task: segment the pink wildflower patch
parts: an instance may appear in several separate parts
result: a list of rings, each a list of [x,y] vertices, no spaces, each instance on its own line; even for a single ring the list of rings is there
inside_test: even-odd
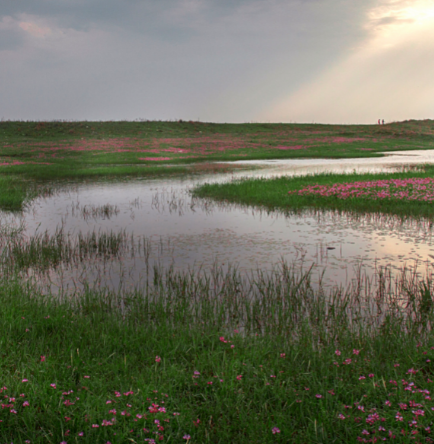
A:
[[[363,181],[348,183],[336,183],[332,185],[311,185],[299,190],[290,191],[288,194],[297,194],[300,196],[311,195],[315,195],[323,197],[336,197],[339,199],[360,198],[374,200],[382,200],[387,199],[403,201],[418,201],[429,202],[434,201],[434,178],[411,178],[409,179],[385,179],[373,181]]]
[[[280,150],[299,150],[304,149],[306,148],[302,145],[297,145],[293,146],[277,146],[276,148]]]

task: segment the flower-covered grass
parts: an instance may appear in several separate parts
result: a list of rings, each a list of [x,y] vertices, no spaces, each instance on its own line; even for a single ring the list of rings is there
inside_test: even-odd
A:
[[[336,197],[344,200],[351,199],[390,200],[430,202],[434,201],[434,178],[428,177],[416,177],[405,179],[381,179],[377,180],[337,183],[330,185],[310,185],[302,189],[289,191],[289,194],[295,194],[299,196],[317,195],[323,197]]]
[[[205,278],[193,273],[185,274],[161,273],[152,286],[129,294],[112,294],[99,290],[62,298],[45,297],[29,284],[23,284],[11,276],[5,276],[0,287],[2,306],[0,313],[1,369],[0,380],[0,443],[123,443],[127,442],[256,443],[380,442],[409,443],[431,443],[434,414],[434,340],[431,331],[434,318],[431,281],[410,281],[402,277],[396,292],[385,294],[381,284],[366,295],[357,285],[349,291],[316,289],[310,285],[309,275],[298,275],[284,266],[269,276],[260,273],[247,285],[234,270]]]
[[[421,216],[430,218],[434,217],[434,209],[432,203],[434,196],[434,166],[426,165],[416,170],[398,173],[358,174],[322,174],[299,177],[285,177],[269,179],[247,179],[219,184],[206,184],[194,190],[194,194],[199,197],[206,197],[249,205],[259,205],[273,210],[278,209],[288,212],[300,210],[304,208],[331,209],[342,211],[352,211],[362,213],[385,213],[403,216]]]
[[[313,125],[291,124],[218,124],[195,122],[5,122],[0,122],[0,175],[21,184],[22,191],[20,199],[3,203],[0,199],[0,208],[20,210],[28,195],[25,191],[30,181],[47,181],[69,179],[77,180],[103,178],[147,177],[151,176],[196,173],[201,171],[200,164],[209,173],[211,162],[256,159],[319,158],[347,158],[381,156],[384,151],[411,149],[432,149],[433,125],[431,121],[415,121],[396,123],[382,126],[374,125]],[[0,182],[0,191],[5,188]]]

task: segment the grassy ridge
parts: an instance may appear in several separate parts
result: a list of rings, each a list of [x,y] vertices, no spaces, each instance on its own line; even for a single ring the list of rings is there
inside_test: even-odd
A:
[[[347,183],[363,181],[374,181],[380,179],[398,179],[428,177],[434,177],[434,167],[427,165],[422,170],[402,173],[354,174],[321,174],[298,177],[284,177],[269,179],[247,179],[219,184],[205,184],[193,190],[196,197],[208,197],[223,201],[239,203],[245,205],[257,205],[272,210],[282,210],[288,212],[299,211],[305,208],[330,209],[342,211],[354,211],[362,213],[382,213],[395,214],[403,216],[428,217],[433,217],[434,211],[432,203],[428,202],[388,199],[376,200],[360,198],[349,198],[344,200],[334,196],[326,197],[315,195],[308,195],[288,194],[289,191],[300,190],[307,186],[315,184],[326,185],[332,185],[336,183]]]
[[[428,120],[396,123],[385,125],[312,125],[290,124],[219,124],[192,122],[0,122],[0,175],[8,180],[0,182],[0,195],[6,195],[11,188],[6,182],[12,181],[22,189],[10,203],[0,199],[0,208],[21,209],[26,197],[26,190],[29,181],[79,180],[103,178],[147,177],[156,175],[179,174],[211,169],[209,164],[202,167],[203,162],[231,161],[241,159],[316,158],[348,158],[380,156],[383,151],[410,149],[428,149],[433,147],[434,137],[434,123]]]

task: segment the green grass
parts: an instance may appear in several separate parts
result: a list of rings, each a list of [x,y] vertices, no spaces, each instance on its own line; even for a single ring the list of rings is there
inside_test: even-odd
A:
[[[434,356],[431,329],[433,318],[432,288],[430,282],[413,282],[407,293],[386,294],[380,288],[375,298],[367,297],[355,287],[347,292],[336,289],[328,294],[312,288],[308,275],[298,276],[285,265],[270,275],[258,274],[247,284],[234,269],[226,273],[216,270],[213,275],[179,274],[162,270],[151,286],[129,294],[115,294],[90,290],[76,297],[52,298],[39,294],[38,290],[11,277],[1,282],[0,291],[2,306],[0,313],[1,373],[2,400],[0,442],[58,443],[62,442],[107,443],[144,442],[144,438],[162,436],[162,442],[185,442],[182,436],[191,435],[190,443],[342,443],[355,442],[366,429],[372,436],[386,436],[390,429],[399,443],[413,442],[411,432],[417,430],[419,439],[431,436],[424,429],[432,425],[434,401],[422,390],[431,391],[434,377]],[[165,412],[151,413],[152,402],[165,408]],[[380,416],[372,425],[366,422],[374,413]],[[396,411],[403,413],[403,423],[395,420]],[[114,417],[117,421],[108,427],[102,424]],[[158,419],[165,430],[158,430],[154,419]],[[417,427],[408,424],[416,415]],[[414,415],[414,410],[423,410],[424,414]],[[378,426],[383,426],[387,432],[378,432]],[[281,433],[271,433],[276,426]]]
[[[28,197],[29,181],[40,183],[59,180],[117,180],[132,177],[145,177],[191,173],[211,170],[209,162],[262,159],[309,158],[351,158],[381,156],[381,152],[394,150],[429,149],[434,146],[434,121],[426,120],[401,122],[384,125],[319,125],[285,124],[218,124],[193,122],[0,122],[0,174],[2,178],[13,177],[14,182],[20,190],[15,197],[6,197],[10,189],[5,181],[0,181],[0,208],[20,210]]]
[[[434,403],[431,398],[434,377],[433,286],[429,276],[423,280],[415,274],[404,273],[391,283],[387,270],[379,270],[377,285],[357,282],[349,289],[327,289],[312,285],[309,273],[300,273],[283,263],[269,274],[258,271],[248,279],[232,267],[227,273],[217,266],[210,274],[153,268],[146,285],[131,292],[111,293],[103,288],[86,288],[83,292],[47,295],[21,277],[28,270],[41,273],[87,260],[109,261],[129,254],[132,247],[125,233],[104,235],[96,233],[71,239],[63,232],[25,237],[21,231],[0,227],[0,397],[0,443],[93,443],[161,442],[176,443],[351,443],[381,437],[397,443],[430,442]],[[431,148],[433,124],[429,121],[400,123],[383,126],[269,125],[221,125],[179,122],[60,122],[56,123],[0,122],[0,155],[3,163],[0,179],[0,208],[21,209],[39,192],[52,193],[53,181],[74,180],[121,179],[192,171],[184,163],[243,158],[362,156],[378,155],[379,150]],[[288,202],[288,191],[312,183],[312,177],[271,181],[248,181],[216,187],[206,186],[195,192],[213,197],[292,211],[310,206],[324,208],[324,202]],[[110,149],[76,151],[85,141],[88,148],[105,138],[114,142],[135,136],[134,152],[114,152]],[[154,161],[138,161],[144,147],[155,150],[148,156],[169,157],[174,167],[154,166]],[[370,139],[336,144],[311,142],[314,137],[336,137]],[[186,137],[197,158],[160,150],[186,146]],[[315,176],[326,184],[339,180],[360,180],[360,176]],[[432,215],[425,205],[419,209],[406,207],[401,214]],[[310,145],[307,150],[277,150],[278,145]],[[396,174],[398,178],[433,174],[431,168],[422,172]],[[87,210],[97,218],[111,210],[94,207]],[[357,211],[372,211],[372,203],[364,209],[358,204]],[[231,149],[217,150],[231,142]]]
[[[434,177],[434,167],[427,165],[419,170],[398,173],[356,174],[321,174],[298,177],[284,177],[269,179],[243,179],[226,183],[216,184],[211,183],[202,185],[194,190],[193,194],[198,197],[215,199],[220,201],[265,207],[269,210],[280,210],[288,213],[301,211],[306,208],[323,209],[330,209],[340,211],[351,211],[361,213],[378,213],[393,214],[401,216],[424,217],[433,218],[434,210],[432,203],[428,202],[388,199],[375,200],[364,198],[355,198],[341,199],[336,196],[325,197],[317,195],[308,195],[288,194],[288,192],[299,190],[314,184],[327,185],[384,179],[429,178]]]

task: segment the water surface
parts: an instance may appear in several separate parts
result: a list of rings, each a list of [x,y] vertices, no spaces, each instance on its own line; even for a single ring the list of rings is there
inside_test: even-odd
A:
[[[53,234],[60,227],[73,236],[81,232],[117,232],[123,229],[136,240],[145,236],[149,243],[148,255],[138,252],[104,264],[98,261],[77,266],[66,265],[50,272],[50,286],[53,291],[65,285],[81,288],[87,283],[115,289],[135,287],[148,280],[151,267],[156,264],[182,271],[200,268],[207,271],[216,265],[226,267],[233,264],[246,273],[258,269],[270,269],[281,260],[296,264],[302,270],[314,266],[314,278],[330,285],[347,285],[356,275],[361,266],[369,275],[380,266],[397,270],[404,265],[412,266],[416,260],[424,267],[432,267],[434,252],[431,224],[427,221],[410,219],[405,221],[390,216],[338,214],[332,211],[315,212],[308,209],[300,214],[287,215],[277,212],[271,213],[258,209],[216,203],[191,197],[190,190],[202,182],[225,181],[241,177],[266,177],[312,173],[327,171],[333,172],[396,171],[413,164],[434,162],[434,152],[419,151],[392,153],[383,158],[326,160],[316,159],[260,162],[267,168],[253,171],[178,179],[139,180],[125,183],[99,183],[75,185],[49,197],[36,199],[22,216],[2,214],[3,223],[23,223],[27,236],[46,231]],[[108,204],[117,211],[108,216],[91,210]]]

